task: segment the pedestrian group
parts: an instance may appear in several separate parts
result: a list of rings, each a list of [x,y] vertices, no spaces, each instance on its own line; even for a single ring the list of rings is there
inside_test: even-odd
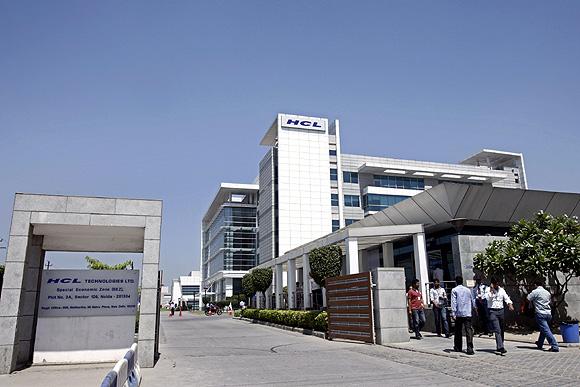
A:
[[[455,322],[454,335],[454,351],[463,352],[463,332],[465,332],[467,348],[466,354],[473,355],[474,351],[473,341],[474,331],[472,324],[472,312],[478,316],[478,328],[481,335],[495,336],[496,352],[502,355],[507,353],[504,345],[505,309],[514,310],[513,302],[505,290],[496,278],[491,278],[489,286],[483,283],[480,275],[475,277],[476,284],[471,290],[465,286],[462,276],[457,276],[450,297],[450,313]],[[535,311],[535,317],[540,333],[536,345],[538,349],[542,349],[545,341],[550,345],[549,352],[559,352],[558,344],[549,327],[552,318],[550,305],[551,297],[550,292],[543,287],[542,281],[536,281],[534,290],[528,294],[527,299],[533,306]],[[441,279],[434,276],[433,286],[429,291],[429,300],[432,304],[437,336],[451,337],[447,313],[448,299],[446,291],[441,285]],[[407,293],[408,307],[411,325],[416,339],[423,339],[421,332],[426,323],[423,298],[420,288],[420,281],[414,278]]]

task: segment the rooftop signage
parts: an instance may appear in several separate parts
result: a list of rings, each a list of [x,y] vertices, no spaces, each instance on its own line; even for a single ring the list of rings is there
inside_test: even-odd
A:
[[[281,127],[302,129],[307,130],[319,131],[326,132],[327,126],[327,120],[322,118],[310,117],[294,115],[280,114],[280,125]]]

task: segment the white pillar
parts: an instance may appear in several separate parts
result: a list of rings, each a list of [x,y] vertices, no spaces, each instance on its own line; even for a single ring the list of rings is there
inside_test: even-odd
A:
[[[225,285],[225,297],[232,297],[233,295],[233,279],[234,278],[228,277],[224,279]]]
[[[281,309],[282,307],[283,285],[283,269],[282,264],[278,264],[276,265],[275,266],[275,289],[276,301],[275,305],[276,309]]]
[[[293,310],[296,306],[296,261],[295,259],[289,259],[288,262],[287,282],[288,296],[288,308]]]
[[[395,267],[394,258],[394,254],[393,243],[391,242],[387,242],[382,244],[383,263],[383,267]]]
[[[420,290],[422,293],[424,302],[427,306],[428,302],[428,295],[426,289],[426,285],[429,281],[428,274],[428,260],[426,248],[425,235],[424,233],[418,233],[413,235],[414,257],[415,269],[415,273],[416,277],[420,282]]]
[[[303,304],[305,310],[311,308],[311,297],[310,274],[310,269],[309,258],[308,254],[304,254],[303,257],[303,300],[304,298]]]
[[[347,238],[345,241],[346,252],[347,274],[355,274],[359,273],[359,261],[358,242],[356,238]]]
[[[272,309],[272,299],[273,285],[273,281],[272,284],[268,289],[266,292],[266,300],[265,304],[267,309]]]

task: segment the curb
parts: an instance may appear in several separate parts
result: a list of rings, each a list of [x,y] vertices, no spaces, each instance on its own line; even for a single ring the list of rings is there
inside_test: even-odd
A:
[[[283,330],[295,332],[323,339],[325,339],[325,333],[302,328],[294,327],[287,326],[258,320],[241,317],[234,317],[232,318],[252,323],[266,326]]]

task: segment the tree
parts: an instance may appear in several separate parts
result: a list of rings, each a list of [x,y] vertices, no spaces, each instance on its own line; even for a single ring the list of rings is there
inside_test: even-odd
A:
[[[251,271],[252,277],[252,281],[254,288],[256,292],[261,292],[265,297],[265,293],[270,286],[272,282],[272,268],[258,268]]]
[[[569,281],[580,274],[580,224],[577,218],[564,215],[555,217],[542,211],[536,214],[533,220],[521,220],[513,226],[507,234],[507,240],[493,241],[483,253],[477,254],[474,259],[474,268],[481,271],[488,276],[504,276],[520,285],[526,286],[536,279],[548,279],[554,286],[554,305],[556,310],[563,302],[567,292]]]
[[[334,245],[313,249],[309,254],[310,270],[310,277],[321,287],[325,287],[325,279],[340,275],[342,267],[342,252],[341,247]]]
[[[243,276],[242,281],[242,289],[243,287],[245,293],[251,297],[256,293],[256,289],[253,280],[253,276],[251,272]]]
[[[123,270],[128,268],[133,269],[133,260],[128,260],[122,263],[115,265],[109,265],[97,259],[86,256],[85,259],[88,263],[87,268],[95,270]]]

